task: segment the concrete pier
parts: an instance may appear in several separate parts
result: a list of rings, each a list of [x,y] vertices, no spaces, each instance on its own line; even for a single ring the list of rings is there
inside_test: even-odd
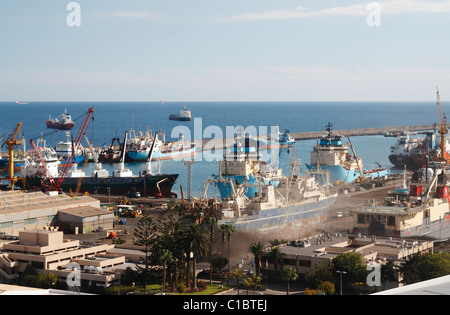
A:
[[[436,130],[436,125],[416,125],[414,126],[384,127],[374,128],[355,129],[337,130],[333,130],[332,133],[336,135],[339,135],[344,137],[349,136],[351,137],[356,136],[361,136],[382,135],[386,133],[395,134],[401,134],[407,132],[415,132],[432,130]],[[320,131],[305,132],[293,133],[289,133],[296,141],[306,140],[319,139],[327,132],[324,130]],[[204,149],[209,149],[213,148],[217,149],[226,148],[226,139],[203,139],[202,142]],[[233,143],[233,139],[228,139],[228,144]]]

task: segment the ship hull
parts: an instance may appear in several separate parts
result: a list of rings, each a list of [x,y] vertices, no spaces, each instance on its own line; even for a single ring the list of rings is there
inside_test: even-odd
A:
[[[84,177],[81,183],[80,192],[82,192],[117,195],[124,195],[131,191],[136,191],[141,193],[141,196],[159,196],[159,190],[161,190],[162,197],[167,198],[174,198],[176,196],[171,190],[179,175],[177,174],[162,174],[143,177],[109,177],[105,178],[91,177]],[[75,191],[79,180],[79,178],[66,178],[60,188],[65,192]],[[40,178],[36,177],[27,177],[27,184],[29,188],[41,188],[42,186]]]
[[[46,124],[48,129],[68,130],[70,130],[74,127],[74,123],[62,124],[56,123],[50,122],[52,121],[47,121]]]
[[[169,118],[169,120],[180,121],[191,121],[191,118],[189,117],[184,117],[174,116],[170,115]]]
[[[191,148],[191,149],[179,151],[175,150],[160,151],[160,150],[153,152],[152,161],[167,160],[179,159],[192,157],[199,153],[199,149]],[[127,161],[132,162],[146,162],[149,155],[149,151],[127,151],[126,155]]]
[[[220,220],[219,224],[230,224],[234,226],[237,232],[248,233],[253,234],[260,239],[268,239],[279,238],[280,231],[283,231],[283,237],[294,238],[301,238],[312,234],[323,229],[327,218],[330,206],[333,205],[337,197],[333,196],[325,199],[277,208],[263,210],[256,214],[237,219],[230,219]]]
[[[330,183],[334,183],[337,182],[342,181],[345,183],[349,183],[353,182],[360,177],[360,174],[358,170],[354,169],[350,169],[348,170],[339,165],[321,165],[321,170],[329,172],[330,176]],[[317,170],[317,166],[315,165],[306,165],[309,171],[310,170],[315,171]]]
[[[394,165],[396,167],[402,168],[406,166],[408,168],[415,168],[418,166],[417,165],[414,161],[411,156],[401,155],[395,154],[391,154],[390,156],[389,154],[389,159],[390,163]]]

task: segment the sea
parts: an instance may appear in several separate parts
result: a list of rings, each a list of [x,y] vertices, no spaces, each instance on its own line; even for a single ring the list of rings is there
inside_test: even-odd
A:
[[[50,116],[57,117],[66,110],[76,122],[72,132],[74,139],[89,108],[94,107],[94,114],[85,136],[96,146],[108,146],[114,137],[124,138],[125,132],[131,129],[144,132],[149,129],[155,132],[165,133],[166,141],[197,140],[203,138],[221,138],[225,136],[235,136],[229,131],[238,130],[240,125],[247,130],[257,130],[258,135],[271,132],[277,126],[282,133],[287,129],[290,133],[314,131],[325,131],[326,125],[331,122],[334,130],[433,124],[439,121],[438,109],[435,101],[423,102],[161,102],[27,102],[0,102],[1,121],[0,128],[0,139],[2,144],[14,130],[20,121],[22,123],[21,134],[26,140],[28,151],[30,138],[35,141],[42,135],[49,146],[55,146],[57,142],[68,139],[66,132],[47,129],[45,122]],[[350,139],[357,155],[362,159],[364,169],[376,168],[378,163],[390,169],[392,174],[403,172],[389,163],[390,147],[396,143],[396,137],[376,136],[357,136]],[[201,197],[207,179],[218,173],[218,165],[224,151],[217,149],[211,159],[211,152],[197,155],[191,168],[191,194],[195,197]],[[279,166],[283,168],[283,174],[289,174],[292,159],[301,160],[303,165],[310,162],[310,153],[318,140],[297,141],[292,148],[280,150],[277,155]],[[189,169],[184,160],[167,160],[152,163],[153,172],[180,174],[177,182],[172,190],[180,196],[180,184],[186,196],[189,183]],[[183,122],[168,120],[169,115],[183,110],[185,106],[192,112],[192,121]],[[127,163],[126,167],[130,168],[135,174],[146,168],[145,163]],[[217,188],[211,187],[208,191],[208,196],[218,196]],[[105,168],[111,171],[119,165],[109,164],[104,164]],[[444,112],[449,109],[450,103],[442,102]],[[3,145],[1,151],[3,157],[7,154],[7,148]],[[93,163],[89,163],[86,172],[93,168]],[[87,141],[83,139],[82,145],[87,146]]]

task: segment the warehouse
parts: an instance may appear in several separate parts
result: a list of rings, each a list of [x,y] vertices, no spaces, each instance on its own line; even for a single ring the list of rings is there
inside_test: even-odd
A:
[[[82,233],[90,232],[100,226],[106,229],[112,228],[114,219],[113,213],[100,209],[100,201],[88,196],[82,196],[73,198],[64,194],[54,195],[41,192],[2,191],[0,194],[0,233],[4,234],[17,236],[22,231],[40,229],[50,226],[57,226],[63,229],[67,229],[66,233],[73,233],[77,232]]]

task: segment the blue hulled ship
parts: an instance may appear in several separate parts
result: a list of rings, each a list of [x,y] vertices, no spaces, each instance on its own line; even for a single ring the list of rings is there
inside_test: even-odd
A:
[[[353,156],[349,152],[349,147],[347,144],[343,144],[341,136],[332,134],[332,125],[330,122],[326,128],[326,134],[322,137],[314,148],[311,153],[311,163],[306,165],[308,169],[315,171],[319,168],[330,173],[329,174],[331,183],[337,184],[341,182],[350,183],[363,178],[375,178],[389,175],[391,173],[388,169],[380,167],[372,170],[363,170],[363,164],[361,159],[357,157],[352,147]]]
[[[277,185],[282,172],[280,169],[269,164],[262,160],[262,156],[259,151],[259,145],[258,141],[250,137],[246,137],[238,136],[233,146],[224,152],[224,159],[219,162],[219,175],[215,175],[214,178],[219,179],[232,180],[234,184],[246,184],[245,195],[249,198],[253,198],[258,192],[257,184],[270,184]],[[220,193],[221,199],[228,198],[232,195],[232,185],[227,181],[222,181],[217,183],[217,187]]]

